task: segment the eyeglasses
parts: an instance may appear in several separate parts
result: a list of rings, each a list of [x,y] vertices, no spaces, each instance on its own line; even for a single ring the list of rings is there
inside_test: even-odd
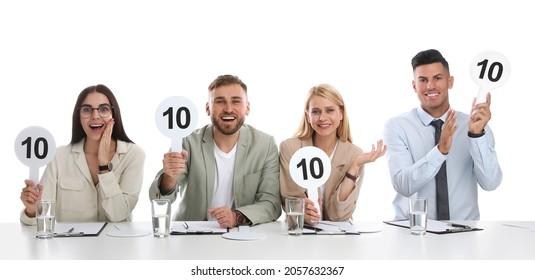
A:
[[[97,110],[101,118],[105,118],[110,116],[112,112],[113,107],[107,104],[100,104],[98,108],[94,108],[88,105],[84,105],[80,107],[80,111],[81,117],[86,118],[90,118],[92,115],[94,110]]]

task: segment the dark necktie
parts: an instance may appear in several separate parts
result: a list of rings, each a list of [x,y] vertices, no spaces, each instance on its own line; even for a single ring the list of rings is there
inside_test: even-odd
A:
[[[449,220],[450,218],[449,208],[448,193],[448,188],[446,170],[446,161],[444,161],[435,178],[436,182],[436,190],[437,212],[437,220]],[[435,144],[438,144],[441,134],[441,128],[443,124],[443,120],[438,119],[431,122],[431,123],[435,128]]]

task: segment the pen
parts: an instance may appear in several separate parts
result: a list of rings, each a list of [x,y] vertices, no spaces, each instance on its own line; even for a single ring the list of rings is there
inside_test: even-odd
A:
[[[347,233],[344,231],[338,231],[340,232],[332,231],[317,231],[316,234],[321,235],[342,235]]]
[[[211,234],[214,232],[210,230],[187,230],[186,233],[189,234]]]
[[[72,233],[74,231],[74,227],[73,227],[69,229],[66,233]]]
[[[185,222],[183,222],[183,225],[185,229],[188,229],[189,227],[189,225]]]
[[[84,236],[84,232],[64,232],[66,233],[61,233],[55,234],[55,237],[75,237]]]
[[[446,229],[446,232],[458,232],[471,231],[471,228],[459,227],[455,228]]]
[[[323,231],[323,229],[314,227],[313,226],[305,225],[304,225],[304,229],[315,230],[313,231],[318,232]]]
[[[448,223],[449,226],[458,228],[471,229],[471,227],[467,225],[458,224],[452,223]]]

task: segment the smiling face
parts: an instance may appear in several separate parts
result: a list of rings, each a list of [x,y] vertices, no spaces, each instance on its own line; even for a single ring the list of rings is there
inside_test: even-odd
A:
[[[336,137],[336,132],[339,125],[343,118],[342,112],[339,106],[327,98],[315,95],[311,97],[308,108],[305,112],[308,121],[317,135],[324,137],[328,136],[332,136]]]
[[[101,113],[97,109],[91,109],[91,115],[85,118],[82,112],[83,108],[97,108],[101,107],[105,105],[111,106],[110,102],[104,94],[96,92],[88,94],[82,103],[81,107],[80,118],[81,124],[84,131],[88,140],[100,140],[100,139],[105,128],[105,125],[109,120],[113,118],[113,113],[106,117],[101,117]],[[101,112],[104,114],[105,116],[105,112]]]
[[[206,113],[210,116],[212,123],[219,132],[225,135],[232,135],[238,131],[244,123],[246,117],[249,113],[249,103],[244,89],[239,84],[231,84],[218,87],[214,89],[210,92],[210,99],[206,106]]]
[[[413,88],[417,95],[421,103],[421,108],[434,117],[437,118],[443,115],[449,108],[448,90],[453,86],[453,76],[449,76],[449,71],[439,62],[422,65],[415,68],[413,73],[415,78],[412,82]]]

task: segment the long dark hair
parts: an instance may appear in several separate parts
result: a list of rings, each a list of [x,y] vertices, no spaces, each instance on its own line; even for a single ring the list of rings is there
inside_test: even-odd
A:
[[[115,139],[127,142],[134,143],[132,140],[130,140],[125,131],[122,121],[119,105],[114,95],[110,89],[104,85],[100,84],[94,86],[90,86],[84,89],[79,95],[75,104],[72,117],[72,135],[70,144],[74,144],[86,137],[86,135],[81,124],[80,113],[80,107],[87,96],[91,93],[100,93],[105,95],[109,99],[112,110],[112,116],[114,119],[115,123],[113,127],[112,136]]]

